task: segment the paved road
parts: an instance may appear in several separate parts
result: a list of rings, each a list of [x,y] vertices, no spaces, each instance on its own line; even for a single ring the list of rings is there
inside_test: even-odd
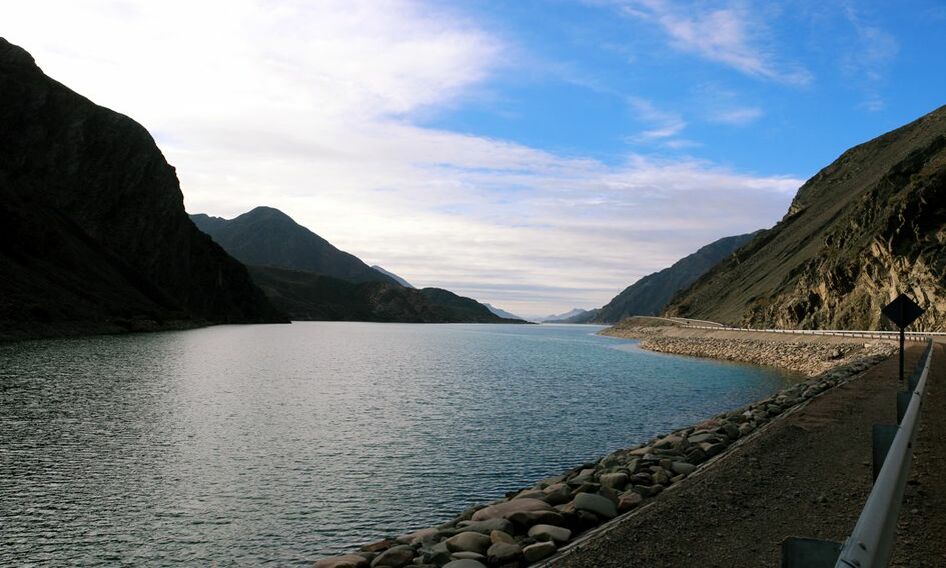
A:
[[[872,423],[895,423],[895,397],[897,386],[897,357],[893,357],[851,382],[826,393],[740,447],[701,476],[690,479],[656,499],[653,504],[624,519],[610,531],[592,538],[552,564],[557,568],[624,567],[629,566],[668,567],[778,567],[781,542],[789,535],[843,541],[852,529],[871,488],[870,443]],[[924,412],[911,494],[903,516],[904,534],[898,547],[900,566],[945,566],[946,450],[946,353],[943,346],[937,346],[929,388],[933,397]],[[924,347],[914,343],[908,346],[908,365],[912,367]],[[908,553],[899,552],[909,545]]]

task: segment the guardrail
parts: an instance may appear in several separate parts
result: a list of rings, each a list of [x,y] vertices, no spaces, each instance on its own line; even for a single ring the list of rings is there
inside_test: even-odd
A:
[[[919,428],[922,398],[931,364],[933,341],[929,340],[926,350],[909,382],[905,393],[898,393],[898,426],[875,425],[873,433],[874,485],[850,537],[841,545],[833,542],[811,539],[789,538],[783,544],[782,568],[874,568],[887,566],[891,555],[896,533],[896,525],[912,460],[912,444]]]
[[[802,330],[780,329],[763,329],[692,325],[687,324],[682,327],[693,329],[721,330],[730,331],[775,333],[780,334],[834,336],[871,339],[888,339],[892,340],[899,339],[899,331],[859,331],[837,330]],[[946,332],[905,332],[905,339],[912,341],[924,341],[933,336],[946,336]]]

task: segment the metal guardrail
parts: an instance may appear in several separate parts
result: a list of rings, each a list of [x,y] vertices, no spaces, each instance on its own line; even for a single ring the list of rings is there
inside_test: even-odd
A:
[[[687,324],[683,327],[694,329],[720,330],[731,331],[805,335],[835,336],[857,338],[894,340],[899,338],[899,331],[859,331],[837,330],[802,330],[780,329],[763,329],[692,325]],[[912,341],[926,341],[932,336],[946,336],[946,332],[905,332],[905,339]]]
[[[912,460],[912,445],[919,427],[922,398],[931,365],[933,342],[930,338],[926,349],[908,383],[906,392],[898,394],[898,426],[875,425],[873,445],[875,481],[871,492],[850,536],[843,544],[813,539],[789,538],[783,544],[782,568],[878,568],[887,566],[891,555],[896,533],[896,526]]]
[[[891,555],[896,533],[896,525],[912,461],[912,444],[919,428],[922,399],[931,363],[933,344],[931,340],[922,359],[923,366],[910,382],[911,398],[877,476],[873,488],[851,535],[843,546],[835,568],[866,568],[887,566]]]

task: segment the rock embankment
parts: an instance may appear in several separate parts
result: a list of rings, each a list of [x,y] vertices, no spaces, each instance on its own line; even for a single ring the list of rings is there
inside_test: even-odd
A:
[[[861,345],[856,354],[841,353],[832,369],[787,388],[767,398],[688,427],[655,437],[644,444],[616,451],[593,463],[582,464],[562,474],[542,480],[531,487],[507,494],[505,499],[486,505],[472,507],[444,524],[363,546],[356,553],[319,560],[314,568],[363,568],[416,566],[458,568],[521,567],[543,560],[580,535],[640,506],[691,475],[742,438],[749,435],[776,417],[855,375],[889,356],[891,350],[885,345],[868,348]]]
[[[762,338],[741,336],[741,332],[729,331],[713,331],[708,333],[677,327],[628,327],[616,326],[600,332],[604,335],[640,340],[640,346],[644,349],[657,352],[709,358],[776,367],[803,374],[812,377],[860,359],[877,355],[889,356],[894,350],[894,345],[884,342],[865,343],[843,342],[831,342],[801,339],[796,336],[778,336],[778,341],[771,337]]]

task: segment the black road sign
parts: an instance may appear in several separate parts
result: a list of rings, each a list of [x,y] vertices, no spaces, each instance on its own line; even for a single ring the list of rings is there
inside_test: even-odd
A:
[[[905,294],[901,294],[883,309],[882,313],[901,329],[906,328],[923,314],[924,310]]]
[[[883,314],[899,327],[900,334],[899,341],[900,345],[899,362],[899,380],[901,385],[904,384],[905,338],[904,329],[923,314],[924,310],[905,294],[901,294],[895,299],[881,310]]]

